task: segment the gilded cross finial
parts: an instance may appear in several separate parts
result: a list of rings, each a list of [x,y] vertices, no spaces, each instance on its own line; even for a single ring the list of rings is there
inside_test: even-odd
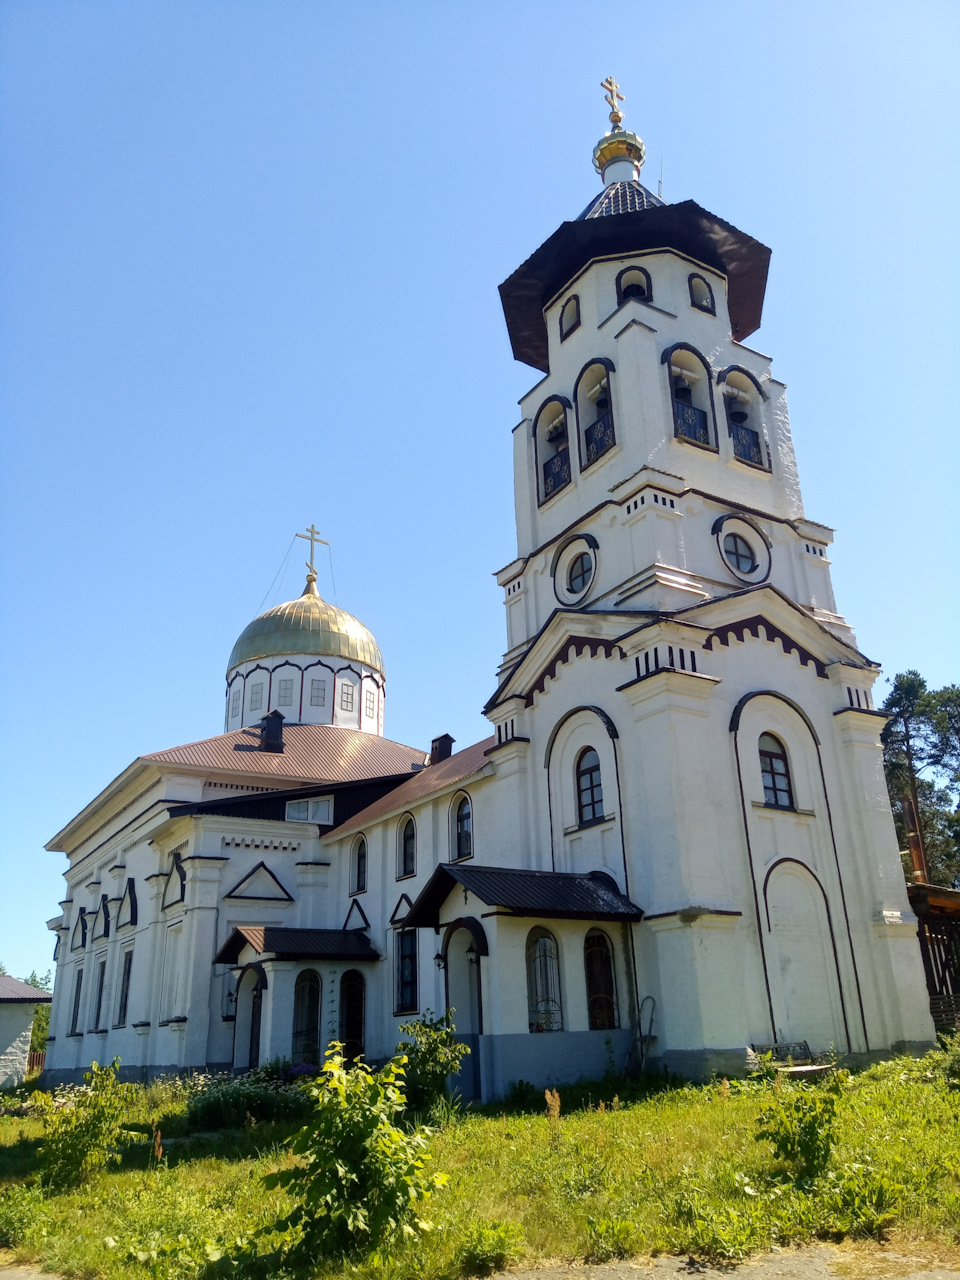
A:
[[[624,97],[619,91],[619,85],[611,74],[602,82],[600,87],[606,90],[605,99],[611,109],[609,118],[615,129],[620,129],[624,114],[619,110],[618,102],[624,102]]]
[[[329,546],[328,542],[319,537],[319,533],[312,523],[305,533],[296,532],[296,537],[305,539],[310,541],[310,555],[309,559],[306,563],[308,569],[316,578],[316,570],[314,562],[315,554],[315,544],[318,543]]]

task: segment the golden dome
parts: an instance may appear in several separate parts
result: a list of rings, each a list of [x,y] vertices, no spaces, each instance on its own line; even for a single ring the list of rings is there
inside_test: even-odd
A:
[[[355,617],[323,600],[315,588],[316,573],[310,572],[304,592],[298,599],[271,608],[253,620],[243,631],[234,646],[228,662],[228,672],[241,663],[282,655],[320,655],[359,661],[383,675],[382,655],[372,633]]]
[[[645,160],[645,147],[641,138],[635,133],[616,128],[604,136],[594,149],[593,156],[594,166],[601,175],[608,164],[617,159],[626,159],[632,161],[639,172]]]

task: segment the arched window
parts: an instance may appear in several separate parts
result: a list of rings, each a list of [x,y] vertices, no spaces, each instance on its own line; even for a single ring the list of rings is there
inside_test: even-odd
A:
[[[351,873],[351,883],[350,892],[356,894],[365,892],[367,887],[367,846],[364,838],[360,837],[353,850]]]
[[[712,449],[716,448],[713,407],[711,397],[711,374],[710,367],[700,353],[687,346],[677,346],[663,353],[662,360],[668,366],[675,438]]]
[[[691,305],[696,308],[709,314],[715,315],[715,302],[712,288],[705,278],[695,273],[689,276],[688,281]]]
[[[600,762],[595,748],[587,747],[578,756],[576,772],[578,819],[581,826],[604,818]]]
[[[408,817],[401,823],[398,868],[398,878],[414,875],[416,870],[416,828],[412,817]]]
[[[652,302],[652,291],[649,273],[643,268],[636,266],[632,266],[623,270],[618,274],[616,282],[617,292],[617,306],[621,305],[626,301],[632,298],[645,302]]]
[[[297,977],[295,985],[291,1060],[294,1065],[303,1064],[320,1065],[320,1018],[321,978],[314,970],[304,970]]]
[[[340,983],[339,1018],[339,1039],[341,1043],[344,1058],[349,1061],[354,1061],[363,1056],[365,1044],[365,982],[362,972],[352,969],[342,973]]]
[[[572,295],[563,305],[560,315],[560,337],[562,342],[580,326],[580,310],[579,299],[577,295]]]
[[[759,739],[759,753],[765,800],[767,806],[791,809],[795,808],[787,754],[782,744],[775,736],[765,732]]]
[[[584,959],[589,1025],[590,1030],[612,1030],[619,1026],[612,944],[606,933],[598,929],[590,929],[587,934],[584,943]]]
[[[571,482],[568,424],[568,412],[572,407],[565,398],[553,398],[542,405],[534,420],[534,434],[536,461],[538,476],[538,500],[542,504]]]
[[[586,469],[615,446],[616,441],[611,397],[610,376],[613,367],[608,360],[597,360],[584,368],[577,381],[576,398],[577,416],[580,434],[580,459],[581,469]]]
[[[736,370],[727,370],[720,375],[729,433],[732,442],[734,458],[753,466],[769,469],[761,428],[761,411],[762,395],[752,375]]]
[[[559,1031],[563,1029],[562,1008],[560,991],[558,949],[554,938],[546,929],[534,928],[528,936],[526,947],[526,961],[528,1004],[528,1023],[530,1032]]]
[[[453,861],[472,857],[473,853],[472,828],[472,806],[469,797],[463,796],[457,804],[455,811],[453,837]]]

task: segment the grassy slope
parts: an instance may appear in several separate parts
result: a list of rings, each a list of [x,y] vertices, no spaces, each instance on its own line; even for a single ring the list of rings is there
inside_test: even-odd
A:
[[[584,1089],[561,1091],[564,1113],[557,1123],[537,1114],[468,1114],[436,1135],[435,1165],[450,1174],[450,1189],[432,1203],[431,1213],[439,1230],[404,1248],[392,1262],[362,1265],[358,1274],[396,1277],[452,1275],[457,1252],[482,1221],[520,1223],[528,1257],[603,1255],[605,1250],[688,1250],[716,1257],[736,1257],[774,1242],[798,1241],[839,1232],[851,1203],[859,1203],[860,1223],[870,1221],[870,1206],[893,1213],[901,1234],[960,1243],[960,1092],[925,1064],[900,1059],[853,1078],[843,1100],[830,1176],[814,1191],[774,1176],[770,1146],[753,1138],[756,1115],[770,1099],[770,1086],[681,1088],[641,1094],[618,1110],[571,1110],[586,1101]],[[278,1144],[293,1126],[266,1126],[168,1145],[165,1168],[148,1169],[145,1148],[127,1153],[120,1169],[101,1174],[82,1190],[53,1197],[37,1209],[18,1252],[66,1275],[193,1277],[198,1274],[197,1241],[233,1240],[275,1220],[285,1205],[280,1193],[264,1193],[257,1178],[288,1158]],[[38,1121],[0,1119],[0,1183],[30,1179],[40,1130]],[[160,1088],[142,1093],[135,1118],[142,1122],[179,1104]],[[130,1248],[146,1251],[183,1237],[184,1253],[144,1263],[128,1257]],[[593,1086],[594,1101],[618,1086]],[[108,1236],[120,1242],[118,1249],[103,1243]]]

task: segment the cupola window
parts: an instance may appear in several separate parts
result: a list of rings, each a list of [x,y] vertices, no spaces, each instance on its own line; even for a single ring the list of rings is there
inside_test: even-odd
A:
[[[324,679],[315,679],[311,679],[310,690],[310,706],[322,707],[325,705],[326,683]]]
[[[691,305],[697,309],[712,315],[716,315],[713,289],[704,277],[698,274],[690,274],[688,281]]]
[[[617,301],[618,307],[630,299],[646,302],[652,301],[652,291],[649,273],[641,267],[633,266],[621,271],[617,277],[616,285],[617,289]]]
[[[587,468],[609,451],[616,443],[611,399],[610,368],[606,363],[596,362],[587,367],[581,374],[577,386],[577,413],[581,434],[580,451],[582,468]]]
[[[369,689],[365,693],[365,716],[369,719],[374,717],[375,713],[375,694],[373,690]]]
[[[568,425],[568,412],[571,406],[565,399],[555,398],[544,404],[537,414],[534,423],[535,450],[537,462],[540,504],[545,502],[570,483],[571,477]]]
[[[341,686],[340,704],[341,710],[351,712],[354,710],[354,685],[345,681]]]
[[[293,678],[283,679],[278,681],[278,706],[291,706],[293,702]]]
[[[262,709],[263,701],[263,682],[251,685],[249,707],[251,711],[256,711]]]
[[[563,305],[560,315],[560,338],[562,342],[580,326],[580,307],[578,295],[572,295]]]
[[[710,388],[710,369],[706,361],[694,348],[676,347],[664,355],[664,360],[668,367],[675,438],[708,448],[715,448],[715,434],[713,430],[713,413]]]
[[[239,685],[233,689],[231,696],[231,718],[235,718],[239,714],[240,708],[241,689]]]

